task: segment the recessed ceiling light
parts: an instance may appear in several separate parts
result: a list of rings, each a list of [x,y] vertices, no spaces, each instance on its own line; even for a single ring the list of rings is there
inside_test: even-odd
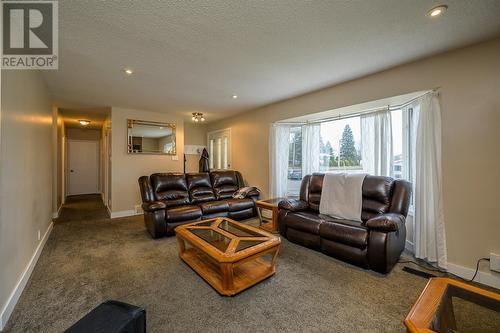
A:
[[[78,121],[82,126],[86,126],[90,124],[91,121],[90,120],[86,120],[82,119],[83,120],[78,120]]]
[[[125,73],[125,74],[130,75],[134,74],[134,71],[132,69],[126,68],[123,70]]]
[[[426,14],[431,17],[436,17],[441,15],[447,10],[448,6],[446,5],[441,5],[433,8]]]
[[[239,97],[236,95],[232,95],[233,100],[234,99],[237,99]]]

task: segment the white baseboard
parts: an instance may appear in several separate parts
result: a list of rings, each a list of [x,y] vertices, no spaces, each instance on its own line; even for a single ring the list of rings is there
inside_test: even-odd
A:
[[[39,243],[31,259],[26,267],[23,272],[14,289],[11,293],[6,303],[3,307],[0,313],[0,331],[3,330],[19,299],[29,279],[38,260],[46,242],[52,230],[53,226],[53,222],[51,222],[45,233],[43,237]]]
[[[126,210],[124,211],[118,211],[112,212],[111,211],[110,216],[113,220],[113,218],[130,217],[128,216],[142,215],[142,213],[137,213],[133,210]]]
[[[474,281],[480,283],[499,289],[500,289],[500,274],[496,274],[491,272],[487,272],[479,270],[479,271]],[[467,280],[472,278],[475,272],[475,269],[450,263],[447,263],[447,271],[460,277]]]
[[[406,240],[405,245],[405,249],[410,252],[413,253],[414,253],[414,243],[408,240]]]

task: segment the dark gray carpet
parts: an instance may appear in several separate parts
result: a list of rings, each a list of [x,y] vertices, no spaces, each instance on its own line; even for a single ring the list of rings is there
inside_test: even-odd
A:
[[[403,320],[426,283],[426,279],[402,272],[400,264],[388,277],[366,271],[291,243],[283,239],[275,276],[232,298],[220,296],[193,271],[179,259],[175,237],[152,240],[146,232],[141,217],[125,218],[111,220],[104,217],[104,208],[98,197],[76,197],[69,200],[54,228],[29,282],[20,299],[6,328],[7,332],[61,332],[103,301],[114,299],[138,305],[146,309],[148,332],[267,332],[290,331],[367,332],[404,332]]]

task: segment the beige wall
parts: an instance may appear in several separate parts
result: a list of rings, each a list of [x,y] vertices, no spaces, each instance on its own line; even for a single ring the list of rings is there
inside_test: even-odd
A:
[[[93,140],[97,141],[100,140],[101,136],[101,130],[97,129],[88,129],[72,128],[68,127],[67,129],[66,127],[66,135],[68,139],[73,140]]]
[[[184,124],[184,134],[185,145],[206,146],[207,134],[207,126],[204,124],[198,124],[187,121]],[[186,154],[186,172],[199,172],[199,160],[201,154],[197,153],[198,154]]]
[[[111,210],[113,213],[133,210],[135,205],[141,204],[141,199],[138,184],[138,178],[143,175],[149,175],[156,172],[183,172],[184,137],[183,122],[180,117],[168,114],[148,111],[134,110],[113,107],[111,112],[112,140],[112,172],[111,176],[112,180],[112,205]],[[169,155],[139,155],[127,154],[127,119],[132,119],[148,121],[176,123],[177,149],[177,155],[178,160],[173,160],[173,157]]]
[[[59,112],[57,107],[53,106],[52,109],[52,141],[53,171],[53,215],[57,216],[64,199],[63,195],[64,191],[64,152],[65,126],[63,118]]]
[[[110,205],[111,195],[110,191],[111,187],[111,153],[112,153],[110,145],[111,141],[111,117],[107,116],[103,123],[101,131],[101,138],[102,136],[101,145],[101,184],[102,184],[101,188],[103,199],[104,204],[109,208]]]
[[[474,268],[477,258],[489,256],[490,251],[500,253],[500,229],[496,209],[500,195],[500,154],[498,146],[500,139],[500,38],[492,41],[435,56],[305,95],[241,114],[232,118],[208,125],[208,130],[232,127],[232,145],[233,167],[241,171],[248,184],[260,187],[265,198],[269,192],[269,153],[268,149],[269,127],[272,122],[298,116],[427,89],[440,87],[442,111],[442,138],[444,209],[449,263]]]
[[[52,149],[52,109],[50,96],[41,74],[33,70],[2,70],[1,105],[0,175],[0,310],[6,319],[5,305],[33,256],[40,242],[38,232],[43,236],[48,229],[52,218],[52,166],[53,162]]]
[[[198,124],[188,121],[184,122],[184,136],[185,136],[184,140],[186,145],[206,145],[207,135],[207,125]]]

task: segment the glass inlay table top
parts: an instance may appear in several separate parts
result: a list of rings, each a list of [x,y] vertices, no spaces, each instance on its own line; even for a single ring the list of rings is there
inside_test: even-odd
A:
[[[228,219],[221,218],[212,220],[193,223],[187,226],[187,230],[222,252],[228,251],[232,241],[236,243],[232,247],[233,252],[238,252],[263,243],[269,240],[269,235],[257,229],[255,230],[240,223],[236,223]]]

